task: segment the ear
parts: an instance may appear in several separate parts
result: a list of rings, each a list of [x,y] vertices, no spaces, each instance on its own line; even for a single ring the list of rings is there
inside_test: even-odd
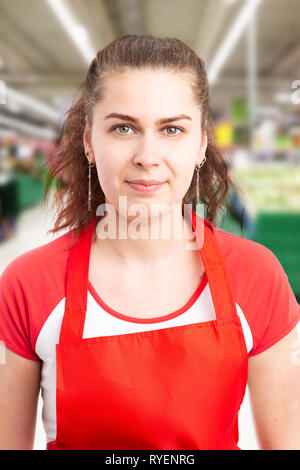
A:
[[[198,155],[198,159],[197,164],[200,164],[204,158],[207,147],[208,142],[207,135],[206,133],[202,133],[200,146],[199,148]]]
[[[85,152],[86,153],[88,152],[89,156],[88,154],[87,158],[90,162],[95,160],[94,159],[93,150],[91,142],[91,132],[86,119],[86,124],[83,136],[83,141]]]

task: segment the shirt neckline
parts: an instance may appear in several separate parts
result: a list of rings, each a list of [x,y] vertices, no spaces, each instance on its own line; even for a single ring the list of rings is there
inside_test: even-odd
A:
[[[168,314],[159,317],[141,318],[126,315],[113,309],[106,304],[97,292],[89,280],[88,281],[88,290],[94,299],[101,308],[109,314],[119,319],[130,322],[137,323],[147,324],[148,323],[158,323],[169,320],[175,318],[184,313],[194,304],[199,297],[206,286],[208,281],[206,271],[205,271],[203,275],[199,285],[188,301],[186,302],[184,306]]]

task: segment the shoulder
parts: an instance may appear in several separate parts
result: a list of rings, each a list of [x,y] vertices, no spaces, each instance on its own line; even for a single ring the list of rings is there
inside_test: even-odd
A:
[[[237,299],[247,310],[254,303],[260,300],[265,305],[274,300],[274,288],[284,287],[289,290],[288,278],[279,260],[273,252],[265,246],[254,241],[235,235],[231,234],[215,228],[214,230],[222,255],[224,259],[229,277]]]
[[[34,312],[40,309],[40,312],[46,312],[53,307],[64,294],[64,287],[67,265],[72,238],[72,232],[68,232],[47,243],[27,251],[18,256],[9,263],[0,276],[0,294],[10,297],[14,296],[15,300],[22,301],[30,312]]]
[[[259,305],[265,308],[274,301],[274,289],[287,283],[287,277],[285,272],[278,259],[273,252],[263,245],[254,241],[244,238],[240,236],[231,234],[215,228],[215,235],[226,266],[229,278],[236,301],[246,315],[250,318],[258,313]]]
[[[228,269],[237,272],[242,270],[246,276],[251,270],[251,276],[260,276],[268,270],[276,268],[280,270],[280,262],[272,251],[265,246],[257,242],[235,235],[225,232],[217,228],[213,228],[224,259],[225,258]]]
[[[17,353],[29,358],[38,359],[35,353],[35,346],[36,340],[43,325],[53,310],[65,295],[65,282],[69,252],[72,241],[72,232],[69,232],[45,244],[30,250],[18,256],[9,263],[0,276],[0,338]]]

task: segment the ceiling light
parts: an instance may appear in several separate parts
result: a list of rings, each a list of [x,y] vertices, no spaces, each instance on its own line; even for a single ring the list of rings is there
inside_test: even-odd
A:
[[[74,17],[70,10],[67,6],[63,0],[46,0],[49,6],[52,10],[59,21],[62,25],[77,48],[87,63],[89,64],[95,56],[96,52],[91,46],[89,40],[89,36],[88,32],[85,27],[77,22]]]
[[[215,55],[208,69],[208,79],[210,84],[214,84],[218,77],[221,69],[229,55],[232,51],[239,39],[242,34],[246,28],[257,8],[262,1],[263,0],[247,0],[245,4],[241,9],[234,22],[231,28],[227,34],[222,42],[222,44]]]

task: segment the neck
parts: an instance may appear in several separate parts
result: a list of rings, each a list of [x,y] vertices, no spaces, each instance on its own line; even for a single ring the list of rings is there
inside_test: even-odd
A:
[[[186,255],[186,251],[195,237],[189,218],[185,218],[174,211],[168,211],[157,216],[146,219],[130,219],[125,217],[118,212],[116,217],[109,214],[100,220],[97,225],[96,230],[97,237],[94,243],[94,249],[112,259],[120,261],[125,264],[134,263],[145,265],[158,265],[180,256]]]

